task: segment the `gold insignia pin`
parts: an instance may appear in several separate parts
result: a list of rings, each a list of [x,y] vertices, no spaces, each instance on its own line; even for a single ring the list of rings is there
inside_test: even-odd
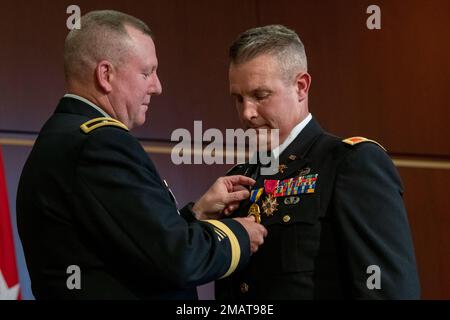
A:
[[[286,165],[282,164],[278,166],[278,170],[280,173],[284,173],[284,169],[285,171],[288,167]]]
[[[293,161],[296,160],[296,155],[290,155],[288,158]]]

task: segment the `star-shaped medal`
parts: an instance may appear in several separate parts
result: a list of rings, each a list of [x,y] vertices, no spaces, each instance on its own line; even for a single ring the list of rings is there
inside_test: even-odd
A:
[[[262,206],[264,213],[268,216],[272,216],[273,214],[277,209],[278,204],[276,198],[271,195],[269,195],[264,201],[262,204]]]

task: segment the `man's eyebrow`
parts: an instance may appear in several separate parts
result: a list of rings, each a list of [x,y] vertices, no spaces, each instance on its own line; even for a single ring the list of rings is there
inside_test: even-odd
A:
[[[256,88],[251,91],[252,93],[263,92],[272,92],[272,90],[268,88],[264,87],[259,87],[257,88]]]
[[[153,71],[157,69],[158,65],[147,65],[143,67],[144,72],[145,71],[149,71],[147,72]]]

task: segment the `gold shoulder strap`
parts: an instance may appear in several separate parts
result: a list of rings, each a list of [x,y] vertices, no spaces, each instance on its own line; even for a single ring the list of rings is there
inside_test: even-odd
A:
[[[373,140],[368,139],[363,137],[351,137],[349,138],[343,139],[342,142],[353,146],[359,144],[359,143],[370,142],[376,144],[381,147],[385,152],[386,150],[382,145],[377,142]]]
[[[87,134],[96,129],[100,127],[107,126],[112,126],[119,127],[127,131],[129,131],[129,129],[121,122],[115,119],[111,118],[103,117],[98,118],[92,119],[82,124],[80,127],[83,132]]]

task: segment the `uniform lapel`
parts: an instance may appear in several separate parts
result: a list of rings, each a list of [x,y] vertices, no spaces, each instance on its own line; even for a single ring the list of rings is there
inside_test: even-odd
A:
[[[266,179],[274,179],[281,180],[295,175],[299,175],[299,172],[310,164],[310,160],[307,156],[310,149],[315,142],[324,132],[313,117],[311,120],[290,145],[284,150],[279,159],[279,166],[284,166],[284,169],[280,170],[275,174],[267,177]]]

